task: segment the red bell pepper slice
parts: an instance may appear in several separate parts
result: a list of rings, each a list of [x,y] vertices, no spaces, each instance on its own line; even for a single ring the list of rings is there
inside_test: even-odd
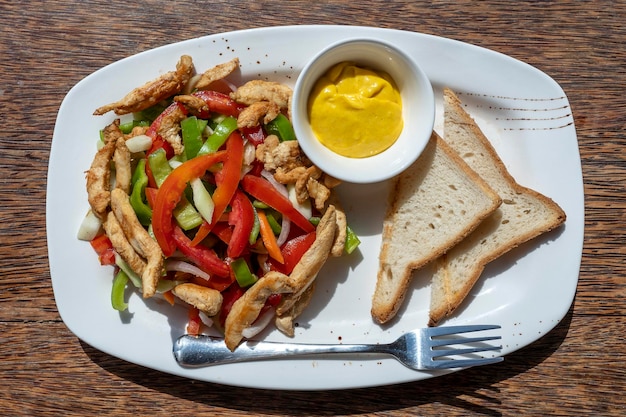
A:
[[[217,237],[223,242],[227,245],[229,244],[233,234],[232,228],[224,222],[219,222],[213,227],[212,232]]]
[[[275,308],[279,305],[282,300],[282,294],[271,294],[267,299],[265,304],[262,308],[257,319],[261,317],[265,314],[265,312],[271,308]]]
[[[259,314],[257,318],[257,320],[261,317],[271,308],[275,308],[279,305],[282,300],[283,296],[283,294],[271,294],[267,299]]]
[[[192,93],[192,95],[202,99],[206,104],[210,112],[200,112],[199,117],[205,119],[209,118],[211,112],[218,113],[223,115],[237,117],[239,114],[246,106],[238,103],[233,100],[227,95],[216,91],[208,90],[203,90]]]
[[[289,199],[278,191],[270,182],[261,177],[257,177],[249,174],[244,176],[241,181],[241,185],[244,191],[278,211],[285,216],[306,233],[311,232],[316,228],[294,207]]]
[[[146,197],[147,202],[151,209],[152,208],[153,208],[155,204],[156,198],[158,192],[158,188],[154,187],[146,187],[145,191]]]
[[[199,314],[199,309],[193,306],[189,307],[188,315],[187,334],[194,336],[196,336],[200,333],[200,329],[202,324]]]
[[[195,246],[210,234],[213,228],[221,218],[234,195],[238,187],[243,163],[244,142],[242,136],[238,131],[234,131],[227,140],[226,147],[227,158],[221,170],[215,174],[215,179],[217,187],[212,197],[214,205],[213,217],[211,223],[204,221],[198,230],[191,244]]]
[[[279,305],[282,300],[282,294],[278,293],[279,294],[271,294],[268,298],[265,304],[271,307],[276,307]]]
[[[174,225],[172,215],[174,209],[182,197],[182,194],[188,182],[203,175],[206,170],[217,163],[225,160],[226,156],[226,151],[221,151],[216,153],[200,156],[187,161],[179,166],[171,172],[158,190],[153,208],[153,214],[152,223],[154,235],[162,250],[164,255],[168,257],[172,255],[176,249],[176,243],[173,236]]]
[[[217,187],[212,197],[215,205],[211,224],[216,223],[222,215],[233,197],[238,187],[241,175],[241,171],[243,163],[244,145],[243,139],[241,135],[238,131],[234,131],[227,140],[226,147],[227,157],[221,170],[215,174],[216,183]]]
[[[174,229],[173,238],[177,246],[182,253],[200,268],[209,274],[221,277],[227,277],[230,273],[230,269],[226,263],[218,257],[218,255],[213,250],[202,245],[191,246],[191,241],[184,233],[180,227],[176,226]]]
[[[198,228],[195,235],[191,242],[191,246],[195,246],[201,242],[212,232],[225,243],[229,244],[228,243],[232,234],[232,232],[227,224],[220,227],[220,222],[210,224],[204,219],[202,223]]]
[[[241,297],[244,293],[246,291],[239,286],[235,284],[229,287],[229,288],[222,292],[223,300],[220,313],[220,322],[223,328],[226,318],[230,312],[235,301]]]
[[[311,246],[315,240],[316,236],[316,232],[311,232],[306,234],[298,236],[285,242],[281,248],[284,260],[283,265],[272,259],[269,260],[271,269],[287,275],[291,274],[291,273],[304,254]]]
[[[260,176],[262,171],[264,170],[264,163],[256,159],[251,163],[252,169],[247,173],[254,176]]]
[[[106,234],[101,234],[90,241],[91,246],[96,252],[101,265],[115,265],[115,251],[110,240]]]
[[[256,147],[260,144],[264,142],[266,136],[262,126],[258,125],[260,126],[245,128],[241,129],[244,137],[245,138]]]
[[[152,142],[151,148],[146,152],[146,156],[148,156],[159,149],[163,149],[166,153],[166,158],[169,160],[175,155],[174,150],[171,145],[166,141],[159,135],[157,135]]]
[[[254,208],[246,195],[241,191],[237,190],[232,200],[231,204],[232,210],[230,214],[228,223],[234,227],[227,250],[227,256],[233,258],[239,257],[248,245],[248,240],[254,224]]]

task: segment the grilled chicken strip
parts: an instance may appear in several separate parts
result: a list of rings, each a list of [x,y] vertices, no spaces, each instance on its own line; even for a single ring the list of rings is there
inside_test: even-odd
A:
[[[105,145],[96,152],[90,168],[86,174],[86,185],[88,196],[88,201],[94,213],[100,220],[104,221],[106,217],[106,213],[110,204],[110,182],[111,174],[110,163],[116,149],[117,139],[123,136],[119,128],[119,119],[104,128],[103,134]]]
[[[180,135],[181,127],[180,123],[188,116],[178,107],[171,112],[163,117],[163,118],[157,132],[161,137],[171,145],[176,155],[182,154],[184,150],[182,139]]]
[[[194,69],[192,58],[187,55],[182,55],[177,65],[175,71],[170,71],[149,82],[133,90],[120,100],[103,106],[95,110],[94,115],[102,115],[112,110],[119,115],[127,114],[140,111],[150,107],[169,97],[182,91],[185,86],[193,75]]]
[[[172,291],[180,299],[204,312],[209,316],[215,316],[220,311],[223,299],[222,294],[217,290],[192,283],[184,283],[176,286]]]
[[[259,80],[252,80],[238,88],[235,92],[231,93],[231,98],[237,102],[248,105],[261,101],[267,101],[275,103],[281,109],[289,109],[292,95],[292,91],[289,86],[275,82]]]
[[[115,150],[113,156],[113,160],[115,167],[115,178],[116,188],[122,189],[125,193],[129,194],[131,185],[132,174],[131,161],[131,153],[126,145],[126,141],[121,131],[120,132],[120,136],[116,141]]]
[[[237,58],[232,59],[232,60],[222,64],[217,65],[203,73],[194,87],[199,90],[203,90],[209,88],[211,84],[217,81],[221,80],[225,78],[236,70],[239,66],[239,59]]]
[[[237,119],[237,128],[250,128],[259,126],[261,122],[267,124],[276,118],[280,112],[280,108],[275,103],[267,101],[260,101],[252,104],[242,110]]]
[[[297,301],[301,295],[311,284],[326,261],[330,253],[337,232],[336,211],[334,206],[329,206],[320,221],[316,229],[316,238],[312,245],[304,254],[289,276],[289,286],[294,290],[289,294],[285,295],[276,310],[278,316],[285,314]]]
[[[306,309],[313,297],[315,288],[315,280],[309,286],[300,296],[295,302],[290,309],[275,318],[275,324],[278,330],[287,336],[292,337],[295,335],[294,328],[294,320]]]
[[[225,342],[227,347],[233,352],[243,338],[242,332],[251,325],[257,319],[269,296],[273,294],[285,294],[293,291],[293,288],[288,284],[289,278],[285,275],[275,271],[270,271],[260,279],[253,285],[233,304],[232,308],[225,321]]]
[[[146,262],[134,249],[126,237],[119,222],[113,212],[109,211],[106,220],[103,224],[103,227],[107,235],[111,241],[113,247],[116,251],[135,273],[141,276],[146,268]]]
[[[126,237],[137,253],[147,260],[147,264],[141,276],[142,278],[143,295],[145,299],[152,296],[156,293],[156,287],[162,274],[163,266],[163,254],[161,249],[157,242],[150,236],[140,223],[129,201],[129,196],[120,189],[114,189],[111,193],[111,205],[113,212],[118,220]]]

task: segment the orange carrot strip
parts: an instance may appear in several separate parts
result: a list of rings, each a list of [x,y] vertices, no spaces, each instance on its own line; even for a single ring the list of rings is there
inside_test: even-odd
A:
[[[260,229],[260,233],[264,244],[270,256],[277,261],[282,264],[284,263],[284,258],[279,246],[278,246],[276,238],[272,230],[266,215],[262,210],[259,210],[257,214],[259,219]]]
[[[167,291],[162,294],[164,298],[169,304],[173,306],[175,303],[175,297],[172,291],[170,290],[168,291]]]
[[[213,225],[209,224],[206,220],[203,220],[202,224],[201,224],[196,233],[190,245],[195,246],[201,242],[209,235],[212,230]]]

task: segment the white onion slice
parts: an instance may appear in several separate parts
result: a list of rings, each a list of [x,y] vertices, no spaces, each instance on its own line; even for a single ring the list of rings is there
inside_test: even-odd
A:
[[[237,86],[235,84],[224,78],[220,80],[233,92],[237,90]]]
[[[196,266],[184,261],[171,259],[168,259],[165,263],[165,269],[168,271],[176,271],[180,272],[189,273],[196,276],[208,281],[210,279],[210,275]]]
[[[242,177],[246,175],[247,174],[252,171],[253,167],[252,165],[244,165],[246,164],[242,165],[241,175]]]
[[[199,313],[199,317],[203,324],[210,328],[211,327],[213,326],[214,322],[212,318],[210,317],[204,312],[200,310]]]
[[[272,308],[270,308],[262,314],[252,325],[246,328],[242,332],[242,336],[247,339],[249,339],[255,336],[263,330],[271,321],[275,314],[275,310]]]
[[[244,146],[243,162],[241,175],[242,177],[246,174],[251,171],[253,167],[253,163],[256,159],[256,149],[252,143],[246,142]]]
[[[212,219],[213,214],[215,205],[209,192],[207,191],[200,178],[195,178],[189,182],[192,189],[193,194],[193,198],[195,206],[198,211],[205,220],[210,223]]]
[[[95,215],[90,208],[82,221],[77,234],[77,239],[85,241],[90,241],[94,239],[98,234],[102,225],[101,220]]]
[[[125,144],[131,153],[136,153],[145,151],[149,150],[152,145],[152,138],[146,135],[138,135],[126,140]]]
[[[289,235],[291,226],[291,222],[286,216],[282,216],[281,231],[277,239],[277,244],[279,247],[281,246],[286,242]]]
[[[269,256],[269,255],[265,253],[259,253],[257,256],[257,261],[260,267],[263,272],[263,275],[269,272],[271,267],[269,263],[268,264]]]
[[[249,142],[247,142],[244,146],[243,163],[247,165],[250,165],[255,161],[256,157],[256,150],[253,144]]]
[[[174,159],[172,159],[168,161],[168,163],[172,169],[176,169],[178,166],[182,165],[182,162],[178,161]]]
[[[288,198],[288,192],[286,186],[282,184],[275,180],[273,174],[266,170],[262,170],[261,172],[261,176],[267,180],[283,195]]]
[[[302,204],[298,202],[296,193],[295,184],[288,184],[287,188],[288,192],[288,197],[292,204],[306,219],[310,219],[312,216],[312,207],[310,198],[306,202]]]
[[[196,74],[190,78],[188,82],[184,87],[182,92],[187,95],[191,94],[194,90],[196,85],[201,78],[203,74]]]

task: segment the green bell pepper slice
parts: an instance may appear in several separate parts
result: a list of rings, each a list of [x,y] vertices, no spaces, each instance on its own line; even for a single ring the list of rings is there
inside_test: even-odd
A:
[[[202,137],[203,132],[206,127],[208,122],[207,120],[199,119],[195,116],[191,116],[181,121],[181,130],[183,143],[184,147],[185,155],[188,160],[194,158],[198,153],[202,147],[203,144]]]
[[[282,229],[281,225],[276,217],[277,212],[276,214],[272,211],[266,211],[266,215],[268,222],[269,223],[273,233],[276,235],[280,235]]]
[[[173,214],[178,224],[183,230],[187,231],[198,227],[202,224],[203,220],[202,216],[198,212],[190,202],[189,202],[184,195],[178,206],[173,210]]]
[[[235,276],[236,280],[240,287],[245,288],[255,283],[259,279],[256,275],[251,273],[247,263],[244,258],[238,258],[233,260],[230,265]]]
[[[136,120],[144,120],[150,123],[153,121],[171,104],[172,100],[168,99],[168,100],[158,103],[146,109],[133,113],[133,118]]]
[[[111,301],[112,307],[116,310],[121,312],[126,310],[129,307],[124,298],[126,286],[129,280],[128,276],[121,268],[116,275],[113,282],[111,293]]]
[[[220,121],[215,128],[213,133],[209,136],[200,149],[197,155],[203,155],[217,152],[226,141],[232,132],[234,132],[237,128],[237,120],[235,117],[229,116]]]
[[[128,122],[120,124],[119,127],[122,133],[127,134],[131,133],[133,128],[140,126],[146,127],[150,125],[150,122],[146,120],[133,120]]]
[[[132,188],[130,199],[130,203],[136,214],[138,219],[142,225],[147,226],[151,224],[152,211],[151,209],[145,200],[145,190],[148,183],[148,177],[146,174],[145,169],[146,159],[142,157],[137,164],[131,180]]]
[[[254,208],[259,209],[263,209],[263,210],[271,208],[270,207],[270,206],[263,202],[255,199],[252,203]]]
[[[356,250],[358,246],[359,246],[361,242],[357,235],[348,224],[346,227],[346,238],[344,246],[344,251],[346,254],[350,254]],[[311,223],[316,226],[318,225],[321,219],[318,217],[311,217],[310,220]]]
[[[153,152],[148,155],[148,163],[153,176],[158,188],[160,187],[170,173],[171,173],[172,169],[168,162],[165,150],[161,148]]]
[[[360,244],[361,242],[357,235],[356,234],[350,227],[351,226],[347,226],[346,229],[346,239],[345,243],[344,250],[347,254],[351,254]]]
[[[274,119],[265,125],[266,131],[268,134],[272,134],[277,136],[281,142],[284,141],[296,140],[296,136],[293,127],[291,123],[287,117],[281,113]]]
[[[258,239],[260,231],[260,223],[257,212],[256,208],[253,204],[253,209],[254,217],[252,230],[251,230],[248,243],[251,245],[254,245]]]

